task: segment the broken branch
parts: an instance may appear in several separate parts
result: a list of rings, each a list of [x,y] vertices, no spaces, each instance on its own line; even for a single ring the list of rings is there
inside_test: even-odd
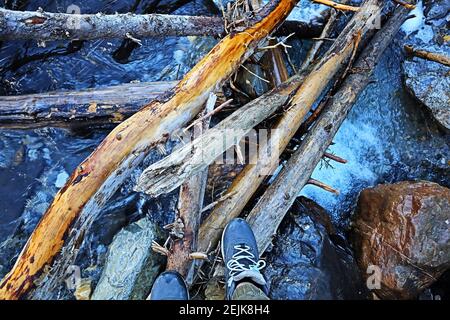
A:
[[[405,45],[404,47],[407,53],[420,58],[439,63],[448,66],[450,66],[450,57],[446,56],[447,55],[432,52],[424,50],[415,49],[415,48],[411,46]]]
[[[52,13],[39,11],[17,11],[0,8],[0,25],[2,29],[0,40],[13,40],[24,39],[42,41],[65,40],[88,40],[118,38],[132,38],[139,42],[141,38],[160,36],[222,36],[226,34],[222,17],[190,16],[155,14],[149,14],[139,15],[130,13],[106,15],[101,13],[93,14]],[[280,35],[287,34],[294,32],[300,37],[312,37],[317,36],[318,26],[294,21],[286,21],[284,25],[280,30]]]
[[[260,199],[247,218],[253,229],[261,252],[265,251],[284,216],[295,200],[298,193],[308,181],[311,175],[349,111],[365,87],[369,84],[373,70],[386,48],[392,40],[407,17],[409,11],[403,7],[399,7],[387,23],[375,36],[367,48],[363,52],[355,65],[355,70],[365,70],[348,75],[342,86],[327,105],[317,121],[302,142],[299,148],[288,161],[282,171]]]
[[[369,0],[364,3],[359,12],[347,25],[333,45],[314,67],[313,71],[307,76],[291,101],[290,108],[284,112],[283,116],[275,126],[276,135],[270,138],[270,144],[276,145],[281,152],[287,145],[299,127],[308,111],[332,79],[344,65],[351,55],[354,49],[355,34],[368,32],[371,26],[372,19],[377,13],[379,1]],[[239,216],[241,212],[266,177],[268,172],[272,173],[277,168],[277,162],[269,162],[272,168],[264,168],[264,163],[248,164],[235,179],[225,195],[232,192],[233,196],[218,204],[200,227],[199,246],[201,250],[211,242],[213,246],[217,244],[221,232],[228,222]],[[271,208],[267,213],[276,212]]]
[[[351,11],[355,12],[359,11],[359,9],[361,8],[348,5],[337,3],[333,1],[327,0],[311,0],[314,2],[322,4],[333,8],[338,10],[347,11]]]
[[[155,100],[115,128],[89,157],[75,170],[65,185],[58,193],[32,234],[12,269],[0,283],[0,299],[18,299],[28,293],[35,285],[34,281],[40,276],[46,278],[42,285],[35,290],[33,296],[39,298],[46,297],[60,283],[67,268],[75,258],[84,233],[88,229],[103,207],[133,170],[141,162],[152,147],[166,139],[170,133],[184,126],[198,114],[211,92],[221,85],[255,49],[287,16],[296,4],[296,0],[271,0],[259,13],[260,15],[253,20],[254,24],[243,31],[224,38],[185,76],[173,90]],[[57,255],[64,246],[65,255]],[[53,264],[51,272],[47,274],[46,269]]]
[[[76,126],[118,124],[135,113],[144,105],[147,104],[160,95],[176,86],[177,81],[169,81],[165,82],[133,83],[95,89],[89,89],[80,91],[54,92],[14,96],[0,96],[0,128],[32,128],[46,126]]]

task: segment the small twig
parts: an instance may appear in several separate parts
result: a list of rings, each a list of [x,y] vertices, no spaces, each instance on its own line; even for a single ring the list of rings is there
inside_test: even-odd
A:
[[[224,107],[229,105],[233,100],[234,99],[230,99],[220,105],[216,108],[197,119],[184,129],[183,128],[183,132],[187,132],[189,129],[203,121],[211,117],[221,111]],[[217,98],[217,96],[215,96],[214,101],[214,105]]]
[[[270,84],[270,80],[269,82],[268,80],[263,78],[250,70],[246,67],[244,66],[246,65],[241,65],[242,69],[243,68],[248,72],[257,78],[265,82]]]
[[[167,256],[170,254],[170,251],[166,248],[160,245],[155,241],[152,241],[152,243],[151,247],[153,251],[162,255]]]
[[[416,5],[407,3],[407,2],[400,0],[393,0],[393,1],[402,6],[410,10],[412,10],[416,8]]]
[[[338,10],[347,11],[351,11],[355,12],[359,11],[359,7],[356,7],[348,5],[340,4],[333,1],[327,0],[311,0],[314,2],[322,4],[333,8]]]
[[[339,195],[339,191],[324,183],[319,181],[312,178],[310,178],[307,183],[308,184],[316,186],[325,190],[326,191],[333,193],[337,195]]]
[[[285,41],[292,36],[296,34],[295,33],[291,33],[283,39],[274,45],[271,45],[258,48],[258,50],[262,51],[276,48],[280,46],[283,46],[284,49],[288,48],[292,48],[292,46],[285,44]]]
[[[448,57],[442,54],[430,52],[425,50],[420,50],[416,49],[411,46],[405,45],[404,47],[407,53],[415,56],[420,58],[435,62],[448,66],[450,66],[450,57]]]
[[[126,32],[126,37],[131,40],[131,41],[136,43],[140,46],[142,46],[142,40],[138,39],[134,37],[128,32],[127,34]]]
[[[328,158],[339,163],[346,164],[348,161],[340,157],[330,153],[326,152],[324,153],[324,157]]]
[[[230,193],[222,197],[216,201],[215,201],[204,207],[201,211],[201,213],[205,212],[211,209],[219,203],[224,201],[236,194],[236,192],[232,192],[234,193]]]
[[[335,38],[319,37],[317,38],[313,38],[310,40],[321,41],[331,41],[331,42],[335,41]]]
[[[192,260],[203,260],[208,261],[209,259],[207,254],[202,252],[194,252],[189,254],[189,258]]]

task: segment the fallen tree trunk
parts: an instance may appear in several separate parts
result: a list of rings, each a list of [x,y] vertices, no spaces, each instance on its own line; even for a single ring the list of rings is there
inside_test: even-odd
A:
[[[178,201],[177,212],[171,234],[172,241],[167,260],[166,270],[172,270],[176,271],[186,279],[192,262],[191,255],[197,248],[198,232],[201,216],[201,211],[203,207],[203,203],[207,180],[208,170],[206,169],[190,177],[185,183],[181,185]],[[194,126],[194,134],[198,134],[208,129],[210,124],[210,117],[203,119]],[[208,100],[203,114],[205,115],[211,112],[214,108],[217,98],[213,93]]]
[[[152,196],[157,196],[163,193],[167,193],[178,187],[190,176],[205,168],[226,150],[240,142],[243,137],[249,133],[251,129],[268,117],[287,101],[291,94],[299,85],[302,81],[301,76],[296,76],[284,86],[274,91],[268,93],[254,100],[238,110],[215,127],[185,146],[175,151],[164,159],[153,164],[143,172],[135,189]],[[299,89],[293,97],[289,108],[285,113],[282,120],[276,125],[277,140],[271,139],[271,146],[277,146],[280,150],[284,149],[299,127],[304,117],[325,88],[354,50],[355,36],[368,30],[367,20],[374,17],[374,10],[368,4],[369,8],[352,20],[321,61],[304,80]],[[254,159],[253,164],[257,164],[258,160]],[[268,150],[269,146],[262,148]],[[260,177],[262,172],[257,172]]]
[[[40,11],[17,11],[0,8],[0,40],[38,40],[42,41],[65,40],[88,40],[118,38],[142,38],[158,36],[225,36],[224,22],[221,17],[193,16],[150,14],[139,15],[130,13],[108,15],[100,13],[96,14],[86,14],[52,13]],[[310,24],[294,21],[286,21],[280,30],[281,34],[294,32],[300,37],[316,37],[321,25]]]
[[[52,290],[60,284],[64,274],[76,255],[84,234],[105,204],[141,161],[152,147],[164,141],[171,132],[184,126],[198,113],[212,91],[222,84],[268,35],[274,29],[285,19],[295,5],[295,0],[273,0],[263,8],[252,22],[252,26],[241,32],[225,37],[192,69],[174,89],[152,102],[130,118],[116,127],[97,148],[73,173],[66,184],[58,193],[24,247],[11,271],[7,274],[0,284],[0,299],[18,299],[26,294],[37,285],[33,298],[49,298]]]
[[[160,95],[176,86],[177,81],[168,81],[164,82],[134,83],[102,88],[78,91],[54,92],[14,96],[0,96],[0,128],[30,128],[48,126],[76,126],[118,124],[138,111],[142,105],[147,104]]]
[[[377,16],[380,2],[369,0],[364,2],[360,10],[347,25],[336,40],[334,44],[314,68],[313,72],[306,78],[294,97],[290,107],[284,114],[275,127],[276,136],[270,138],[270,144],[277,145],[279,150],[283,151],[301,124],[307,112],[326,87],[328,82],[333,78],[349,59],[358,42],[357,37],[362,36],[371,28],[372,19]],[[214,246],[218,243],[222,231],[230,220],[239,216],[265,178],[267,171],[273,173],[279,163],[269,162],[274,166],[269,170],[260,163],[246,165],[223,196],[224,200],[219,203],[201,225],[199,236],[199,250],[204,250],[210,246]],[[267,214],[275,213],[274,209],[269,209]],[[271,229],[266,224],[259,227]]]
[[[40,11],[17,11],[0,8],[0,25],[2,29],[0,40],[13,40],[22,39],[48,41],[65,39],[78,40],[86,40],[116,38],[126,38],[128,33],[134,37],[169,36],[188,36],[211,35],[216,36],[223,35],[223,23],[220,17],[185,16],[177,15],[149,14],[139,15],[126,13],[122,14],[106,15],[101,13],[94,14],[51,13]]]
[[[373,71],[384,51],[391,42],[410,12],[405,7],[398,7],[394,14],[387,23],[376,35],[360,56],[353,68],[354,72],[347,77],[339,90],[328,103],[323,112],[306,136],[299,148],[290,158],[277,178],[269,187],[248,216],[247,220],[254,230],[260,252],[264,252],[270,243],[283,218],[294,202],[298,194],[308,181],[313,171],[329,146],[343,121],[361,93],[370,82]]]
[[[198,138],[173,152],[164,159],[153,164],[142,173],[136,186],[134,191],[143,192],[154,197],[158,196],[163,193],[167,193],[177,188],[187,179],[191,176],[203,170],[216,160],[218,156],[222,155],[224,151],[235,145],[257,125],[272,114],[286,103],[294,91],[298,88],[304,77],[301,74],[293,77],[283,85],[267,93],[243,106],[213,128],[207,131]]]

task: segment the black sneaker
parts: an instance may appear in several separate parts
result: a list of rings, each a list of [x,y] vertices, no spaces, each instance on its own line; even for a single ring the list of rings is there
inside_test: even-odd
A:
[[[222,239],[222,254],[226,268],[225,269],[227,299],[231,299],[237,285],[243,282],[250,282],[257,286],[267,294],[268,292],[267,284],[263,276],[259,271],[265,267],[265,261],[259,259],[259,255],[255,237],[251,228],[245,220],[239,218],[233,220],[228,224],[223,232]]]
[[[178,273],[174,271],[165,271],[157,277],[153,285],[150,295],[148,299],[151,300],[189,300],[189,293],[185,282],[182,276]]]

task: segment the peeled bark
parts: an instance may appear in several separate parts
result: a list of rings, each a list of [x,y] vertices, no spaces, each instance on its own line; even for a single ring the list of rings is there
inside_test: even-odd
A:
[[[169,81],[165,82],[133,83],[101,88],[78,91],[54,92],[14,96],[0,96],[0,128],[31,128],[47,126],[83,126],[117,124],[136,113],[140,108],[168,90],[176,87],[177,81]]]
[[[303,77],[299,75],[293,77],[280,87],[270,91],[240,108],[213,128],[208,130],[203,134],[192,142],[175,151],[165,158],[151,165],[143,172],[138,181],[135,191],[143,192],[151,196],[155,197],[163,193],[167,193],[175,189],[191,176],[203,170],[216,160],[218,156],[222,155],[224,151],[235,145],[257,125],[268,117],[285,104],[302,81]]]
[[[0,283],[0,299],[17,299],[25,295],[36,285],[35,280],[41,284],[35,293],[34,297],[48,297],[50,291],[59,284],[68,266],[73,261],[84,234],[105,204],[153,146],[165,140],[171,132],[184,126],[198,113],[212,91],[231,75],[242,62],[252,54],[254,48],[285,19],[296,3],[296,0],[273,0],[261,10],[253,25],[242,32],[227,36],[216,45],[183,79],[175,88],[146,106],[133,116],[116,127],[97,148],[73,173],[66,184],[58,193],[21,252],[13,268]],[[48,269],[52,264],[51,270],[48,274]]]
[[[298,194],[308,181],[313,171],[329,146],[343,121],[361,93],[370,82],[373,70],[387,47],[392,40],[407,17],[409,10],[403,7],[398,7],[394,15],[383,28],[378,32],[359,58],[353,69],[358,70],[347,77],[341,87],[324,109],[323,113],[308,133],[298,149],[291,157],[280,174],[260,199],[248,216],[247,220],[254,230],[260,252],[264,252],[270,243],[272,238],[286,213],[292,205]]]
[[[0,40],[38,40],[42,41],[65,40],[88,40],[132,37],[137,38],[142,38],[160,36],[221,36],[225,35],[224,23],[221,17],[191,16],[156,14],[147,14],[139,15],[130,13],[106,15],[101,13],[95,14],[52,13],[40,11],[17,11],[0,8]],[[280,30],[282,34],[294,32],[300,37],[315,37],[320,30],[320,26],[293,21],[286,21]]]
[[[372,19],[377,15],[380,1],[374,0],[366,0],[360,10],[347,25],[328,52],[323,56],[305,80],[293,98],[289,108],[284,114],[275,127],[277,133],[275,137],[276,141],[270,143],[278,146],[279,150],[284,150],[291,139],[300,126],[305,116],[313,104],[325,89],[332,78],[342,69],[354,50],[358,37],[364,35],[370,28]],[[203,250],[210,245],[216,245],[224,228],[229,221],[239,216],[243,209],[265,178],[265,171],[274,172],[278,165],[274,164],[270,171],[257,164],[248,164],[236,178],[224,196],[225,200],[219,203],[201,225],[199,237],[199,248]],[[272,226],[262,224],[258,227],[273,230]],[[269,208],[266,214],[270,215],[276,212],[274,208]]]

